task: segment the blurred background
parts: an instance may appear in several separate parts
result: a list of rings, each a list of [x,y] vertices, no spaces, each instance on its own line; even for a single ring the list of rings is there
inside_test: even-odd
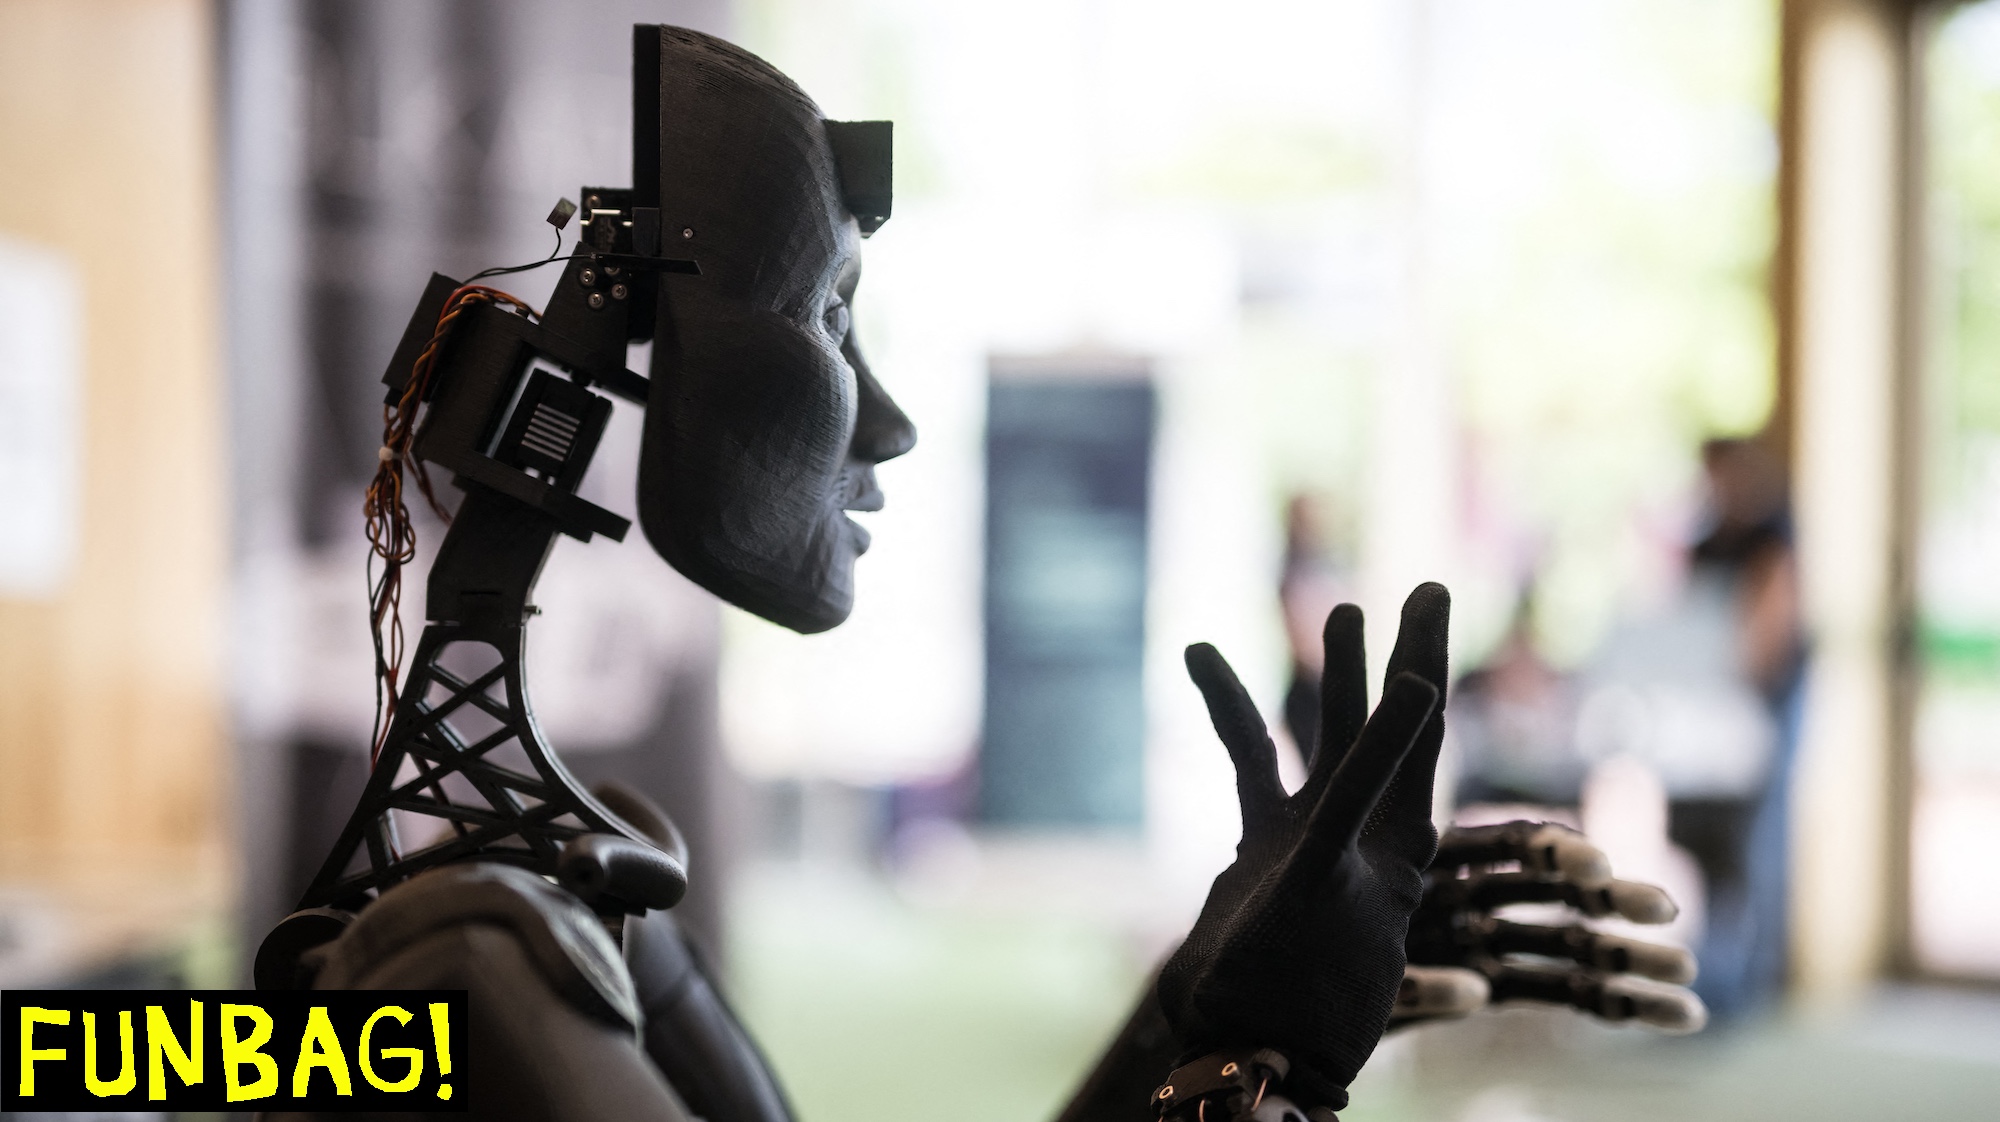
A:
[[[560,545],[542,581],[530,663],[537,714],[574,772],[636,783],[673,811],[696,853],[687,917],[809,1122],[963,1114],[978,1122],[1052,1118],[1193,915],[1237,838],[1231,775],[1179,660],[1187,642],[1214,641],[1233,660],[1289,754],[1325,611],[1343,599],[1364,605],[1377,672],[1408,588],[1433,578],[1453,589],[1455,686],[1438,821],[1546,817],[1588,828],[1625,876],[1665,884],[1684,904],[1670,937],[1698,949],[1713,1027],[1673,1041],[1555,1011],[1507,1010],[1389,1038],[1357,1084],[1349,1119],[1987,1118],[2000,1085],[2000,1],[1821,0],[1021,0],[1007,5],[835,0],[0,0],[0,985],[238,985],[250,950],[316,870],[364,781],[372,712],[360,501],[380,441],[379,376],[427,279],[546,255],[548,206],[584,185],[629,183],[629,25],[678,22],[738,41],[799,80],[831,118],[896,121],[896,215],[868,244],[856,323],[877,372],[921,430],[917,451],[888,465],[850,623],[805,639],[717,604],[633,540]],[[621,404],[585,495],[630,516],[639,418]],[[555,276],[521,273],[510,290],[540,305]]]

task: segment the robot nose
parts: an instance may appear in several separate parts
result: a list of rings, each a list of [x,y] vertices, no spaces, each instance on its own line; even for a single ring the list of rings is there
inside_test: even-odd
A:
[[[872,463],[878,463],[906,454],[916,444],[916,429],[908,417],[871,375],[863,375],[859,380],[860,397],[851,452],[854,457]]]

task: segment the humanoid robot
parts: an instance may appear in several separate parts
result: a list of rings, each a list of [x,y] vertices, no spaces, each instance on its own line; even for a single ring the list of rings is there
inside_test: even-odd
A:
[[[853,567],[869,538],[844,512],[881,507],[873,466],[911,449],[915,431],[862,360],[849,313],[859,275],[859,243],[890,215],[889,124],[831,121],[785,76],[741,48],[683,28],[639,26],[634,33],[634,186],[584,189],[578,245],[542,313],[494,289],[435,276],[390,366],[382,469],[370,494],[371,529],[385,566],[373,600],[389,692],[372,776],[351,820],[295,912],[267,936],[256,961],[257,984],[270,988],[444,988],[470,991],[470,1109],[493,1117],[790,1122],[784,1094],[669,914],[686,885],[688,856],[671,821],[628,789],[581,790],[543,739],[529,706],[521,656],[535,578],[558,536],[623,538],[628,524],[575,494],[615,397],[647,410],[639,483],[640,520],[653,549],[684,574],[736,606],[805,633],[833,628],[849,615]],[[1358,608],[1344,604],[1328,618],[1320,743],[1302,788],[1286,793],[1260,717],[1220,654],[1203,644],[1188,649],[1188,666],[1235,766],[1245,835],[1195,924],[1062,1118],[1329,1119],[1385,1029],[1513,998],[1550,1002],[1678,1031],[1699,1027],[1700,1005],[1673,985],[1693,975],[1686,953],[1568,927],[1542,928],[1496,920],[1495,907],[1532,900],[1657,923],[1673,913],[1659,890],[1613,880],[1601,853],[1563,828],[1527,822],[1437,835],[1430,818],[1433,773],[1441,743],[1448,595],[1432,584],[1412,593],[1379,705],[1369,712]],[[427,623],[400,683],[399,566],[411,557],[404,480],[438,506],[426,465],[450,472],[461,497],[428,578]],[[649,377],[624,368],[627,342],[654,340]]]

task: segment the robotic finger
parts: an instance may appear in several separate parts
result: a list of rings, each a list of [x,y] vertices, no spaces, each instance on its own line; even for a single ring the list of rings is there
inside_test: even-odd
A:
[[[1648,943],[1593,931],[1580,925],[1548,927],[1493,919],[1481,924],[1483,949],[1492,956],[1522,954],[1566,960],[1612,975],[1633,974],[1673,984],[1692,982],[1698,969],[1694,956],[1682,948]]]
[[[1592,887],[1521,873],[1474,874],[1466,878],[1433,878],[1428,892],[1431,900],[1460,909],[1487,911],[1508,905],[1531,903],[1561,903],[1594,918],[1615,916],[1643,924],[1667,924],[1678,915],[1678,909],[1665,892],[1651,885],[1614,879]]]
[[[1490,998],[1490,987],[1485,977],[1477,971],[1465,968],[1411,965],[1406,967],[1391,1016],[1392,1027],[1421,1020],[1467,1016],[1487,1004]]]
[[[1432,869],[1443,870],[1518,862],[1523,874],[1540,879],[1558,879],[1586,887],[1601,886],[1612,880],[1609,858],[1580,833],[1555,823],[1518,821],[1489,826],[1455,828],[1444,832]]]
[[[1610,1022],[1636,1021],[1660,1031],[1677,1035],[1697,1032],[1707,1023],[1707,1009],[1696,995],[1682,988],[1630,976],[1607,977],[1593,972],[1559,968],[1519,966],[1498,966],[1488,971],[1494,1002],[1521,1000],[1569,1006]]]
[[[1657,925],[1672,922],[1679,914],[1678,907],[1664,890],[1650,884],[1615,879],[1598,888],[1579,891],[1582,899],[1574,905],[1593,918],[1614,915],[1640,924]]]

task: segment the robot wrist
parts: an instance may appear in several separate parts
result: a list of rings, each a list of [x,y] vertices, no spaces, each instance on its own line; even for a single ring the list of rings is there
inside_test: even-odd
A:
[[[1345,1106],[1345,1093],[1336,1091],[1333,1096],[1307,1094],[1302,1087],[1286,1087],[1293,1066],[1283,1054],[1271,1049],[1234,1048],[1216,1051],[1190,1061],[1175,1069],[1152,1096],[1152,1105],[1163,1122],[1339,1122],[1334,1110]]]

